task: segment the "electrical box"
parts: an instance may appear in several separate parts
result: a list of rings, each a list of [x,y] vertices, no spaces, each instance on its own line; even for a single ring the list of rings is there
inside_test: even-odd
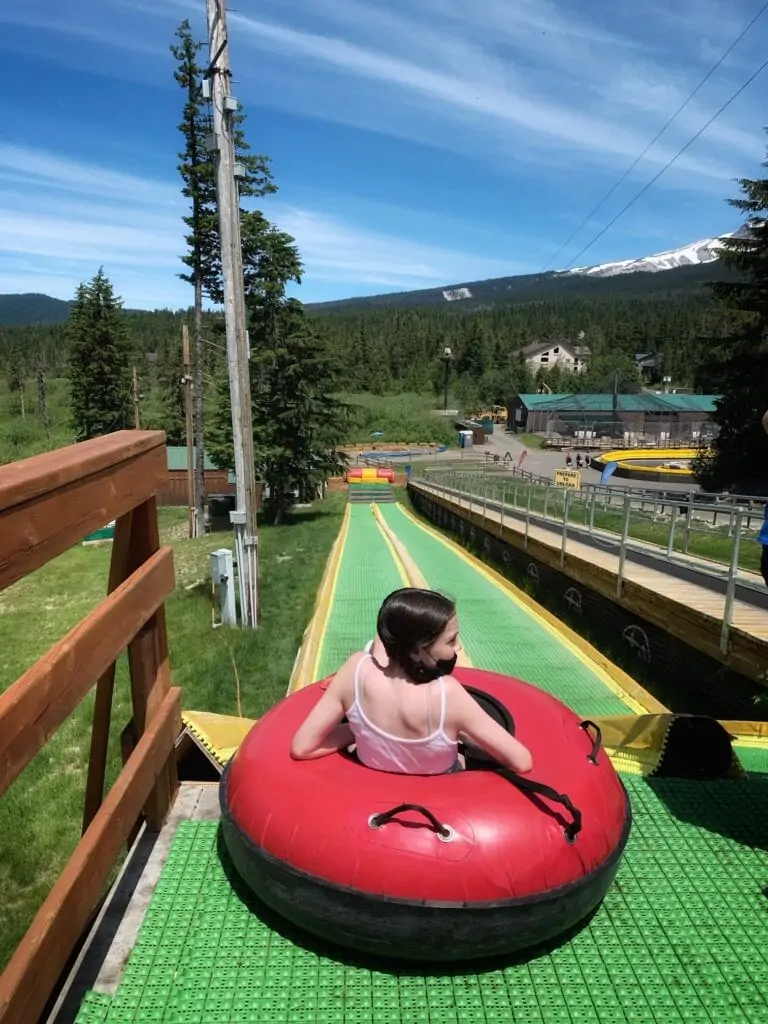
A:
[[[241,180],[245,179],[246,175],[246,170],[244,165],[238,161],[233,164],[233,175],[235,179]]]
[[[209,152],[218,152],[220,148],[219,139],[217,133],[212,133],[207,135],[204,141],[205,149]]]
[[[217,585],[222,583],[229,573],[229,565],[231,564],[232,552],[228,549],[217,549],[211,553],[211,570],[212,582]]]
[[[226,96],[224,99],[224,110],[231,112],[237,112],[240,106],[239,101],[233,96]]]
[[[201,93],[203,100],[210,101],[212,93],[211,88],[211,82],[209,78],[203,78],[201,85]]]

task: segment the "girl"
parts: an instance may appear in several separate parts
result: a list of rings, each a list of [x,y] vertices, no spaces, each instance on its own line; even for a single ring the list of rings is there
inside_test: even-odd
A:
[[[532,769],[530,752],[500,726],[474,700],[452,675],[460,648],[455,604],[444,596],[428,590],[407,588],[391,593],[381,606],[377,623],[378,641],[373,644],[373,653],[356,653],[342,666],[292,739],[291,755],[297,759],[310,759],[324,756],[354,744],[361,763],[374,769],[399,773],[429,775],[462,770],[457,750],[460,733],[511,770],[524,774]],[[387,658],[376,659],[380,648]],[[341,724],[345,714],[349,724]]]

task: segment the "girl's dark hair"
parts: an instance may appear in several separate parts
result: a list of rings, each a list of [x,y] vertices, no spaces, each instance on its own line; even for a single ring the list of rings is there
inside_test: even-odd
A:
[[[384,601],[378,614],[377,631],[388,656],[405,668],[411,665],[413,652],[426,648],[436,641],[456,612],[455,602],[436,592],[418,588],[404,588],[392,592]]]

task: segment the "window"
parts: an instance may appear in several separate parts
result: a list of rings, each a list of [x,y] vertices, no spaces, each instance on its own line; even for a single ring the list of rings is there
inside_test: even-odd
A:
[[[558,354],[560,350],[559,347],[554,347],[553,352],[556,354]]]

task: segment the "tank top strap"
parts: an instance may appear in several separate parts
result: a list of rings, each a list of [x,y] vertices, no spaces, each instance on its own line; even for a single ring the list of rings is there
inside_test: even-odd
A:
[[[360,706],[359,691],[359,679],[360,669],[363,663],[367,660],[372,660],[372,657],[370,653],[366,653],[358,662],[354,674],[354,698],[356,703]]]
[[[440,679],[440,693],[441,697],[440,708],[440,720],[438,728],[442,731],[444,730],[446,713],[446,695],[445,678],[441,676]]]

